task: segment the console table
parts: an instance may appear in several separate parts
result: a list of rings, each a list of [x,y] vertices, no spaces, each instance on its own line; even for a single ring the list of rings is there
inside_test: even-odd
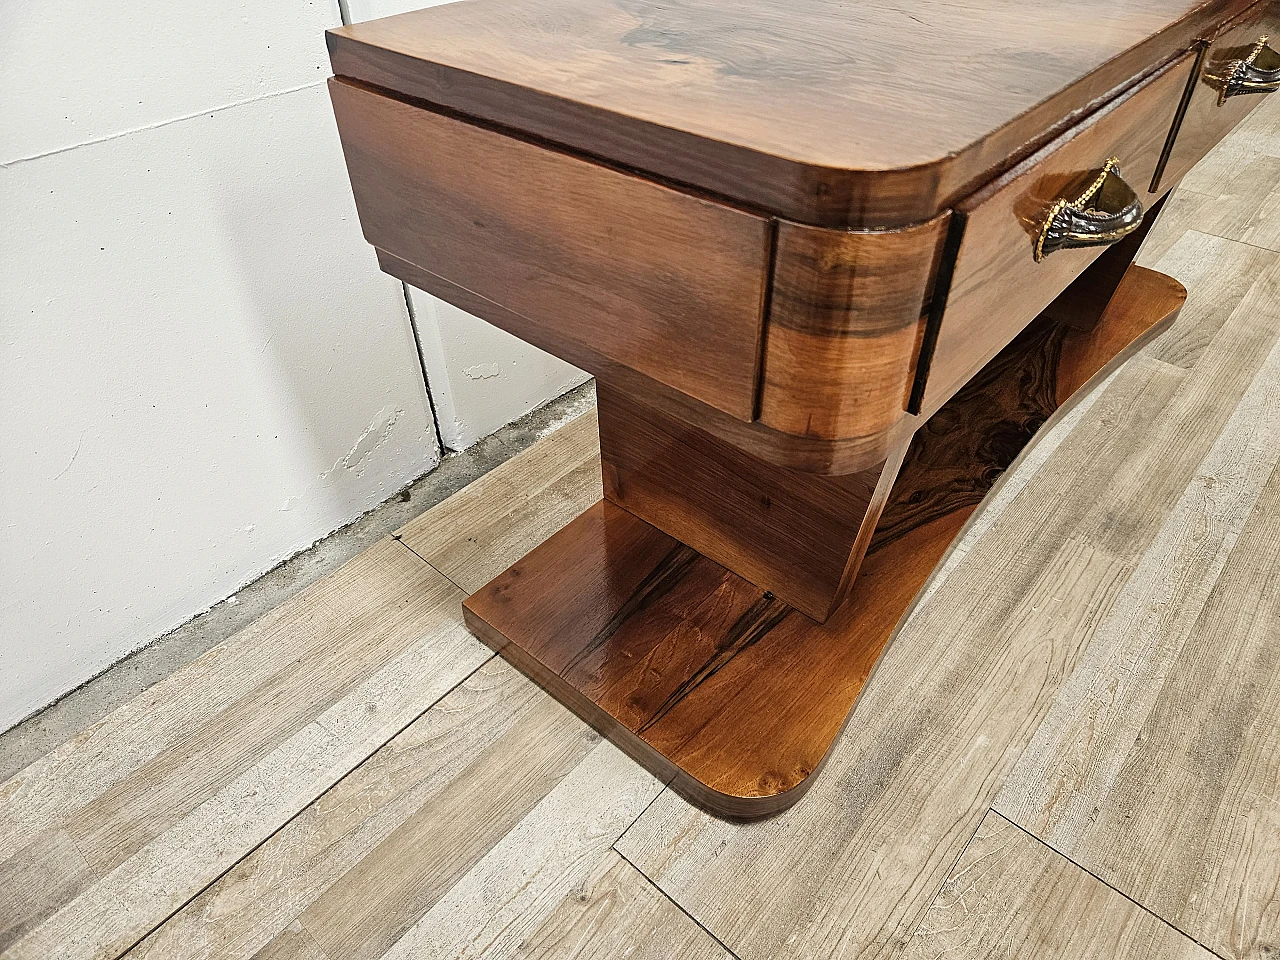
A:
[[[1186,294],[1174,279],[1130,264],[1171,187],[1280,80],[1280,5],[1223,0],[1053,0],[1020,4],[934,0],[468,0],[330,31],[330,89],[362,228],[384,269],[596,375],[605,498],[465,602],[466,623],[478,636],[683,795],[724,817],[757,818],[792,805],[816,775],[905,610],[999,475],[1072,401],[1174,317]]]

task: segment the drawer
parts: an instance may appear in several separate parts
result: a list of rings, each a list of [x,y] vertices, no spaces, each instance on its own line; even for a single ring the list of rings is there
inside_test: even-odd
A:
[[[940,322],[921,407],[926,416],[938,408],[1022,330],[1106,248],[1060,249],[1036,262],[1035,242],[1056,200],[1076,198],[1097,176],[1109,158],[1119,158],[1119,170],[1147,207],[1158,198],[1147,191],[1188,80],[1194,55],[1186,54],[1100,110],[957,207],[964,224],[946,307]]]
[[[1172,187],[1220,140],[1267,96],[1276,94],[1240,92],[1237,88],[1228,89],[1224,81],[1236,64],[1250,57],[1262,37],[1268,36],[1270,51],[1263,50],[1255,61],[1258,66],[1275,66],[1275,52],[1280,51],[1280,2],[1268,1],[1255,6],[1223,29],[1206,51],[1192,87],[1184,116],[1174,132],[1165,165],[1158,178],[1160,189]]]
[[[330,80],[330,91],[362,228],[368,241],[395,259],[445,280],[503,308],[485,318],[597,375],[618,363],[746,421],[752,419],[772,229],[766,219],[386,96],[342,80]]]

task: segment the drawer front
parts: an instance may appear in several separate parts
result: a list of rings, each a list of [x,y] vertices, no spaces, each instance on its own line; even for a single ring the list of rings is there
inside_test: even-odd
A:
[[[937,409],[1023,329],[1106,248],[1059,249],[1036,262],[1035,242],[1055,200],[1076,198],[1096,177],[1109,158],[1118,157],[1120,171],[1146,207],[1158,198],[1147,191],[1187,82],[1195,55],[1187,54],[1105,107],[956,208],[965,221],[947,304],[939,328],[922,403],[925,415]]]
[[[1268,36],[1271,50],[1280,51],[1280,2],[1264,2],[1252,8],[1222,31],[1207,50],[1194,83],[1186,111],[1178,127],[1164,168],[1159,177],[1159,188],[1171,188],[1225,135],[1268,96],[1280,96],[1280,93],[1249,93],[1224,97],[1222,77],[1230,72],[1231,65],[1248,57],[1261,37]]]
[[[619,363],[746,421],[752,419],[770,246],[770,223],[762,218],[384,96],[340,80],[330,80],[330,90],[361,224],[366,238],[381,250],[505,308],[496,315],[511,332],[597,374]]]

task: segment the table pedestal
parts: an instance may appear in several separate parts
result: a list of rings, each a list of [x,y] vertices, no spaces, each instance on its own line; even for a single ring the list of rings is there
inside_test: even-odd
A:
[[[927,578],[1005,469],[1111,369],[1172,321],[1186,296],[1180,283],[1135,265],[1104,288],[1110,303],[1092,308],[1069,290],[941,408],[904,437],[881,465],[852,477],[822,477],[781,470],[600,383],[600,416],[606,497],[466,601],[465,620],[475,634],[678,792],[719,816],[746,819],[770,815],[796,803],[819,770],[889,640]]]

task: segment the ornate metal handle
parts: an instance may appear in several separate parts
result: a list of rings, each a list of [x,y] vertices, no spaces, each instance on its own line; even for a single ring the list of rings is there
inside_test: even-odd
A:
[[[1144,210],[1135,192],[1123,178],[1118,167],[1118,159],[1113,157],[1107,160],[1098,176],[1082,194],[1074,200],[1058,199],[1050,209],[1036,240],[1034,250],[1035,259],[1038,263],[1055,250],[1112,244],[1137,229],[1142,223]]]
[[[1219,105],[1231,97],[1250,94],[1269,93],[1280,89],[1280,54],[1268,45],[1269,37],[1265,35],[1260,37],[1246,58],[1227,61],[1211,73],[1206,70],[1206,79],[1219,90]]]

